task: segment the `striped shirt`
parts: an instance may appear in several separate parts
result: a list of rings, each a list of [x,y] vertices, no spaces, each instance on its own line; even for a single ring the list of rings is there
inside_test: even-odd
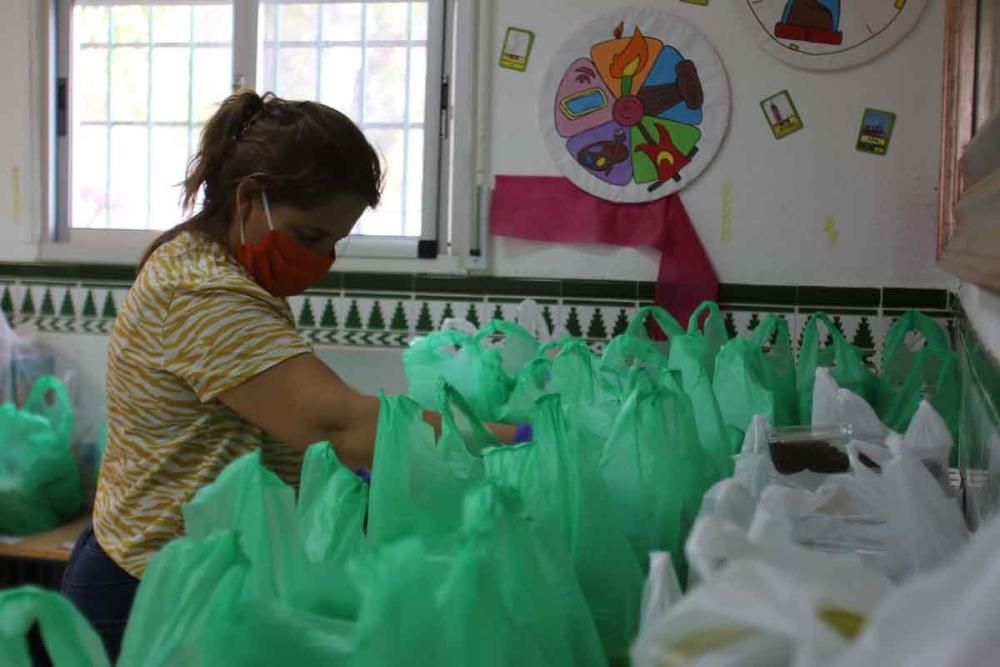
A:
[[[118,314],[110,336],[107,375],[107,410],[109,437],[99,479],[93,519],[97,539],[114,561],[133,576],[141,577],[150,559],[166,542],[183,534],[182,507],[198,489],[214,481],[228,462],[259,447],[265,463],[286,482],[297,486],[302,455],[269,437],[217,400],[218,396],[286,360],[313,350],[297,333],[287,300],[276,298],[260,287],[220,245],[196,233],[183,233],[157,249],[138,276]]]

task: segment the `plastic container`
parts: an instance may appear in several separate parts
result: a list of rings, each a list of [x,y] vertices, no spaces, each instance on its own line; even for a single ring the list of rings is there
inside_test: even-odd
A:
[[[806,471],[823,474],[847,473],[850,469],[850,463],[847,451],[847,444],[853,440],[877,443],[882,440],[880,435],[857,433],[848,425],[829,427],[811,427],[807,426],[776,428],[770,429],[768,435],[769,450],[772,462],[777,472],[782,475],[788,475]],[[878,469],[878,465],[866,456],[861,455],[860,460],[870,468]]]

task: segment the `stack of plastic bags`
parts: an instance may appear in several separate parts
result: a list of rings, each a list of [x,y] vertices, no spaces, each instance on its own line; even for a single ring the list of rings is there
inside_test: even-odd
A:
[[[82,502],[80,476],[72,451],[73,409],[67,390],[60,380],[51,376],[43,376],[34,383],[21,408],[10,402],[0,405],[0,533],[20,535],[44,532],[78,515]]]
[[[623,533],[616,532],[599,497],[586,489],[601,482],[587,475],[568,440],[557,396],[539,402],[534,417],[536,440],[516,447],[498,449],[489,432],[450,388],[442,388],[440,408],[445,420],[438,441],[416,403],[404,397],[382,399],[377,451],[369,486],[338,463],[332,448],[322,443],[308,450],[298,496],[261,465],[259,453],[247,455],[227,467],[217,481],[199,492],[184,511],[187,536],[170,543],[152,560],[140,587],[123,644],[120,665],[264,664],[337,664],[359,666],[394,664],[597,665],[623,661],[637,629],[642,573]]]
[[[636,665],[840,665],[871,664],[885,652],[915,658],[918,654],[908,647],[880,644],[878,625],[889,625],[897,635],[906,627],[879,610],[885,605],[900,614],[895,595],[909,600],[913,594],[906,584],[953,562],[970,537],[956,499],[936,475],[948,461],[951,438],[947,426],[928,402],[921,402],[905,434],[897,434],[881,424],[873,409],[857,395],[839,386],[822,367],[817,371],[811,408],[814,421],[843,424],[848,434],[868,434],[871,443],[855,439],[846,444],[850,465],[846,472],[778,471],[773,455],[776,438],[763,417],[757,416],[748,430],[734,478],[721,481],[706,494],[700,516],[686,546],[693,586],[686,598],[654,606],[655,611],[645,615],[632,657]],[[673,570],[651,571],[646,590],[672,590]],[[880,619],[870,634],[862,633],[871,618]],[[935,649],[936,655],[950,655],[956,648]],[[881,664],[912,664],[908,660],[890,661]],[[926,597],[921,614],[932,601]]]

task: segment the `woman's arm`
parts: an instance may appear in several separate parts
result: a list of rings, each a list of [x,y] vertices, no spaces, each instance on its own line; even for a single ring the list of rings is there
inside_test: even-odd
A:
[[[364,395],[350,387],[314,354],[303,354],[283,362],[218,396],[221,401],[239,415],[290,446],[302,450],[314,443],[326,440],[333,444],[341,461],[351,467],[370,467],[373,457],[379,410],[378,398]],[[491,429],[501,442],[512,443],[515,438],[515,426],[489,425]],[[441,427],[441,416],[427,411],[423,416],[439,436]]]

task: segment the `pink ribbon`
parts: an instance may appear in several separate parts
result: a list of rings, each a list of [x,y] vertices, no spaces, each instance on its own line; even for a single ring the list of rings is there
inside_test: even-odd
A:
[[[674,194],[654,202],[639,204],[617,204],[595,197],[578,188],[565,178],[542,176],[497,176],[491,204],[491,231],[494,235],[532,241],[581,244],[592,243],[629,247],[647,246],[660,250],[661,256],[654,300],[682,322],[686,322],[701,302],[716,299],[718,294],[718,277],[679,197]]]

